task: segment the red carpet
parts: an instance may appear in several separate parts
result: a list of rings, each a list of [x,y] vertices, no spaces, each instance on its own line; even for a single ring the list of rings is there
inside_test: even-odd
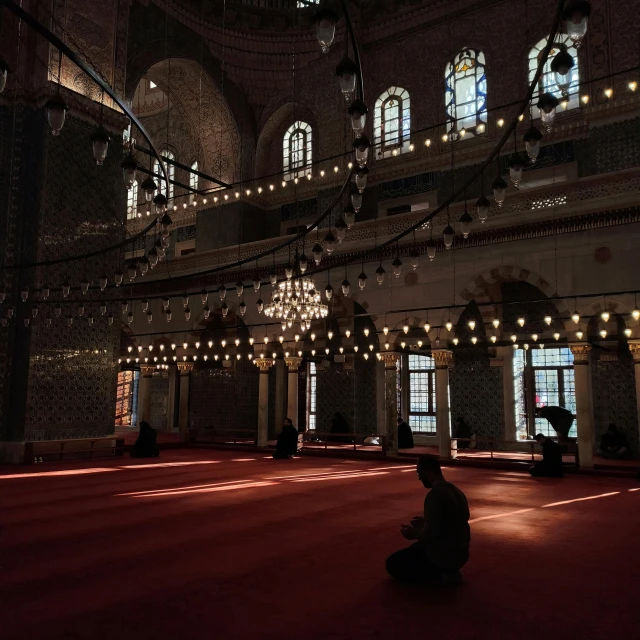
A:
[[[456,589],[397,585],[384,574],[385,556],[405,544],[397,529],[421,509],[423,492],[412,469],[368,461],[313,459],[278,461],[244,453],[203,450],[165,451],[160,461],[136,461],[124,458],[3,470],[0,480],[1,511],[0,606],[2,639],[185,639],[294,639],[487,638],[495,639],[572,638],[604,639],[637,637],[640,620],[637,604],[640,581],[640,485],[629,479],[572,476],[562,480],[537,480],[512,472],[455,468],[447,475],[468,494],[472,517],[472,558],[463,572],[465,583]]]

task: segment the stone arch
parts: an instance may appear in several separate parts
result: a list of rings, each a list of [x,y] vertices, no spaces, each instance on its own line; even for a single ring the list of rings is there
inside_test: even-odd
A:
[[[481,313],[485,324],[490,323],[493,318],[498,317],[498,305],[492,303],[498,302],[492,293],[496,286],[506,282],[525,282],[536,288],[548,298],[553,298],[556,294],[553,285],[540,274],[529,269],[513,265],[502,265],[483,272],[469,281],[459,292],[457,303],[468,303],[474,300],[480,307]],[[566,328],[572,312],[565,300],[550,300],[557,310],[558,314],[563,320]],[[465,308],[454,309],[451,315],[451,321],[456,325]]]
[[[145,24],[145,30],[134,30],[138,41],[129,43],[128,50],[131,52],[127,60],[127,72],[125,88],[125,99],[132,101],[137,85],[150,68],[166,59],[178,60],[183,59],[202,67],[204,73],[235,118],[236,125],[240,132],[237,154],[242,158],[242,166],[238,163],[238,179],[249,177],[253,164],[256,135],[256,123],[254,113],[245,93],[238,88],[228,75],[224,74],[224,86],[221,80],[223,76],[220,60],[213,55],[207,42],[202,47],[202,37],[152,3],[132,3],[129,20],[131,24]],[[168,39],[162,37],[168,29]],[[160,41],[157,34],[161,34]]]
[[[237,124],[229,105],[213,80],[197,62],[184,58],[165,59],[146,69],[144,77],[153,81],[168,98],[171,108],[176,110],[185,126],[189,137],[196,146],[195,152],[202,171],[231,184],[241,177],[240,157],[240,136]],[[190,165],[192,161],[192,154],[188,157],[176,157],[181,164]],[[154,141],[163,148],[167,146],[163,140]]]
[[[297,102],[288,101],[281,104],[271,114],[266,120],[261,128],[257,141],[255,159],[255,176],[268,175],[282,170],[282,139],[288,127],[296,120],[307,122],[312,127],[312,160],[318,157],[318,147],[319,149],[317,119],[312,109]]]

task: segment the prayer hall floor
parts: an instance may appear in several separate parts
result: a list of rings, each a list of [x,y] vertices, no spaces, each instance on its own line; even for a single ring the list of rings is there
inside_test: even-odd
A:
[[[463,571],[464,583],[455,589],[399,585],[385,575],[386,555],[406,545],[398,528],[421,510],[424,493],[410,461],[393,463],[308,457],[278,462],[261,453],[184,449],[163,452],[159,460],[108,459],[0,469],[0,624],[2,640],[25,639],[297,639],[486,638],[496,639],[573,638],[603,639],[637,637],[640,621],[637,597],[640,590],[640,484],[629,478],[570,476],[564,479],[533,479],[519,472],[465,468],[445,469],[445,475],[466,493],[471,507],[472,533],[471,559]]]

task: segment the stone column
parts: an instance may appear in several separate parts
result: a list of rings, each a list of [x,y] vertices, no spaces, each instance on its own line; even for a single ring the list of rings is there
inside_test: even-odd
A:
[[[503,402],[503,414],[504,434],[505,440],[517,440],[516,430],[515,407],[514,372],[513,371],[513,347],[506,346],[496,348],[498,357],[502,362]]]
[[[178,370],[180,375],[179,400],[178,426],[179,430],[179,437],[181,441],[186,441],[189,421],[189,405],[190,383],[190,374],[193,369],[193,363],[182,362],[184,363],[177,363]]]
[[[387,444],[386,455],[391,456],[398,456],[397,420],[398,416],[397,405],[397,369],[398,355],[395,353],[390,353],[386,352],[381,354],[381,359],[384,364],[385,370],[385,415]]]
[[[449,366],[452,360],[452,352],[448,350],[433,350],[433,355],[436,365],[435,385],[436,387],[436,434],[438,442],[440,458],[446,460],[451,459],[451,432],[449,398]]]
[[[278,359],[275,364],[276,368],[275,408],[275,434],[278,435],[282,430],[284,418],[284,414],[286,398],[286,384],[285,363],[283,359]]]
[[[168,380],[169,384],[168,388],[167,411],[167,431],[170,432],[176,427],[175,419],[177,375],[177,367],[170,365],[168,371]]]
[[[581,468],[593,468],[593,456],[595,432],[591,393],[591,384],[589,366],[589,354],[592,348],[588,343],[570,344],[571,350],[574,356],[574,368],[576,403],[576,413],[578,440],[578,461]]]
[[[636,402],[638,418],[638,429],[640,429],[640,340],[632,340],[628,342],[629,349],[633,357],[635,378],[636,398]]]
[[[269,358],[256,358],[254,361],[260,371],[259,380],[259,399],[257,435],[257,439],[256,443],[258,447],[266,447],[268,442],[268,427],[269,379],[268,373],[273,361]]]
[[[137,412],[138,422],[150,420],[151,410],[151,379],[156,367],[143,365],[140,368],[140,376],[138,388],[138,396],[137,401],[138,405]]]
[[[297,357],[286,357],[285,362],[288,369],[287,400],[287,415],[284,417],[289,417],[292,421],[294,427],[298,428],[298,392],[299,368],[303,358]]]
[[[400,373],[400,383],[401,387],[400,398],[400,412],[402,416],[407,423],[410,423],[409,418],[409,404],[410,400],[409,389],[409,373],[408,368],[409,354],[403,353],[400,357],[401,366]]]
[[[376,431],[378,435],[386,435],[386,409],[385,386],[385,362],[381,359],[376,361]]]

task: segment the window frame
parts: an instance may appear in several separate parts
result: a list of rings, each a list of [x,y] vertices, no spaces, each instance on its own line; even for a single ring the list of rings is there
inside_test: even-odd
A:
[[[168,191],[162,188],[166,181],[165,180],[161,172],[159,163],[157,159],[155,159],[153,165],[154,178],[158,183],[158,193],[163,193],[167,198],[169,203],[172,202],[175,194],[173,181],[175,180],[175,165],[165,162],[169,179]],[[163,160],[169,159],[175,161],[176,159],[175,154],[170,150],[165,148],[160,154]]]
[[[198,163],[197,158],[190,166],[191,170],[189,174],[189,187],[195,191],[199,190],[199,176],[192,171],[198,171]],[[189,195],[189,203],[192,204],[196,199],[196,194],[192,190]]]
[[[436,369],[434,357],[421,354],[409,354],[407,361],[408,401],[407,420],[413,432],[417,434],[432,436],[436,436]],[[426,390],[421,392],[426,394],[427,411],[413,411],[414,375],[411,374],[426,374]],[[414,426],[411,421],[411,416],[425,417],[429,417],[433,419],[429,421],[433,428],[428,430],[419,426]],[[415,362],[414,358],[424,358],[429,366],[426,368],[417,368],[413,366]]]
[[[445,67],[445,108],[447,124],[446,128],[448,132],[458,132],[464,129],[466,134],[475,135],[486,132],[487,120],[487,96],[486,59],[483,51],[468,47],[461,50]],[[458,109],[461,105],[457,93],[457,84],[470,77],[466,69],[459,70],[458,66],[467,58],[473,59],[474,63],[469,69],[473,68],[474,86],[474,99],[462,103],[462,105],[475,103],[475,113],[466,115],[462,118],[458,118]],[[466,119],[474,118],[474,124],[470,126],[465,126]],[[484,128],[481,132],[477,130],[480,125]]]
[[[308,363],[307,376],[307,411],[306,430],[311,431],[317,431],[317,368],[315,362],[312,361]]]
[[[310,172],[310,168],[312,164],[313,142],[313,130],[310,124],[304,121],[296,120],[286,131],[283,138],[283,164],[284,180],[288,181],[297,178],[304,177]],[[293,147],[294,136],[302,136],[302,144],[300,149]],[[295,153],[302,153],[302,161],[294,166],[292,162]]]
[[[410,95],[408,91],[400,87],[392,86],[385,90],[376,100],[374,111],[374,144],[377,150],[377,157],[385,158],[402,153],[410,152],[411,138],[411,126]],[[395,136],[389,140],[387,129],[390,120],[385,117],[390,101],[397,101],[397,114],[394,118],[397,125],[393,132]]]
[[[139,180],[135,179],[132,185],[131,189],[127,189],[127,221],[131,220],[135,220],[138,216],[138,204],[139,188],[138,181]]]

